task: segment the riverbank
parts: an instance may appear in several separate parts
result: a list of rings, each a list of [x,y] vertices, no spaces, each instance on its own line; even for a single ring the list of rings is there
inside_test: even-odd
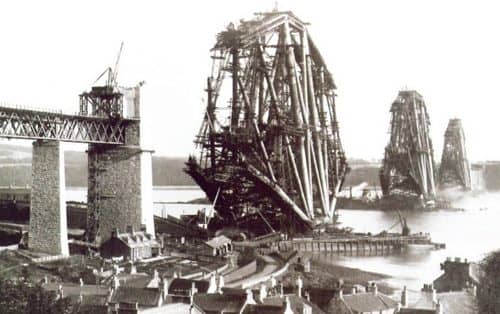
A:
[[[290,287],[295,286],[297,278],[300,276],[304,283],[304,287],[308,287],[326,289],[334,289],[339,279],[342,279],[345,287],[350,289],[355,285],[365,286],[372,281],[379,281],[390,278],[390,276],[378,273],[365,271],[360,269],[342,266],[315,260],[310,260],[310,272],[305,272],[301,264],[296,263],[291,266],[288,271],[281,279],[284,285]],[[379,291],[386,294],[391,294],[396,290],[392,287],[383,283],[379,283]]]

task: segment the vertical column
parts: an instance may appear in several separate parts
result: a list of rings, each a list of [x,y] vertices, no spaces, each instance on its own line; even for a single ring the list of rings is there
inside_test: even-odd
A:
[[[30,221],[29,230],[29,245],[30,249],[58,255],[69,255],[69,251],[67,235],[66,200],[64,161],[64,154],[60,147],[60,142],[56,141],[50,141],[38,140],[33,143],[31,201]]]

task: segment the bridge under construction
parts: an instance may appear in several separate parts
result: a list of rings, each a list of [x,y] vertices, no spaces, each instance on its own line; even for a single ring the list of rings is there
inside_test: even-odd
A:
[[[216,43],[212,50],[213,68],[207,82],[207,99],[203,122],[195,142],[199,150],[199,155],[189,157],[186,170],[214,203],[218,216],[211,222],[212,226],[233,226],[249,229],[256,233],[266,233],[277,229],[291,233],[306,231],[321,223],[330,223],[334,221],[337,194],[341,187],[347,170],[347,165],[340,139],[335,106],[335,84],[323,58],[307,29],[306,24],[291,12],[258,13],[253,20],[241,21],[239,25],[230,24],[226,29],[218,34]]]
[[[64,153],[60,145],[61,141],[88,144],[88,207],[86,229],[86,240],[95,246],[110,237],[114,228],[125,230],[126,226],[131,226],[137,229],[146,227],[148,233],[154,234],[152,194],[152,175],[151,150],[141,149],[142,140],[140,135],[144,126],[141,122],[141,110],[139,99],[140,84],[134,87],[119,87],[116,82],[117,65],[113,71],[110,67],[101,76],[107,75],[107,80],[105,84],[93,87],[80,95],[79,113],[75,115],[65,114],[57,111],[37,110],[8,106],[0,106],[0,137],[7,138],[33,140],[32,163],[31,201],[28,244],[30,249],[56,255],[69,255],[67,228]]]
[[[380,183],[387,206],[400,206],[405,205],[413,207],[431,207],[435,205],[436,191],[436,176],[432,142],[429,133],[430,122],[425,103],[423,98],[417,91],[400,91],[390,110],[391,114],[390,127],[390,141],[386,147],[382,167],[380,171]]]
[[[439,189],[455,188],[458,187],[467,190],[471,190],[471,182],[470,165],[467,156],[465,142],[465,137],[461,121],[460,119],[450,119],[444,136],[444,144],[440,168],[439,171]]]

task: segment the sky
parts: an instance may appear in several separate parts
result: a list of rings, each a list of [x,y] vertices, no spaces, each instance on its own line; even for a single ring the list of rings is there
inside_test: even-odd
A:
[[[210,72],[211,61],[209,51],[215,42],[215,36],[231,22],[251,18],[253,13],[273,10],[276,0],[233,0],[189,1],[10,1],[0,3],[0,27],[2,31],[0,55],[0,103],[61,110],[69,113],[78,111],[78,95],[89,88],[106,67],[113,66],[122,40],[124,44],[119,66],[118,81],[120,85],[134,85],[140,81],[147,81],[142,92],[145,116],[143,120],[152,135],[152,145],[157,155],[184,157],[195,151],[193,141],[203,117],[206,79]],[[500,160],[500,147],[496,140],[500,127],[497,95],[500,84],[500,6],[493,1],[365,0],[327,1],[277,0],[279,10],[291,10],[303,20],[310,23],[309,30],[333,75],[338,88],[337,108],[342,140],[347,156],[351,158],[380,159],[389,138],[389,110],[400,89],[414,89],[424,96],[430,116],[436,162],[440,159],[445,129],[449,118],[462,118],[469,157],[473,161]],[[78,149],[85,150],[85,145],[77,145]]]

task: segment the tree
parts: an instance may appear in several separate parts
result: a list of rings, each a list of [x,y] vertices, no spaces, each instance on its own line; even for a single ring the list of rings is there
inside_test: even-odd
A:
[[[481,263],[482,275],[481,273],[479,286],[477,292],[477,302],[479,313],[486,314],[495,314],[500,313],[500,250],[488,254]]]
[[[68,299],[58,299],[55,294],[44,290],[40,284],[35,284],[24,281],[16,281],[0,279],[0,313],[4,314],[25,313],[33,314],[42,313],[52,314],[61,313],[75,313]]]

